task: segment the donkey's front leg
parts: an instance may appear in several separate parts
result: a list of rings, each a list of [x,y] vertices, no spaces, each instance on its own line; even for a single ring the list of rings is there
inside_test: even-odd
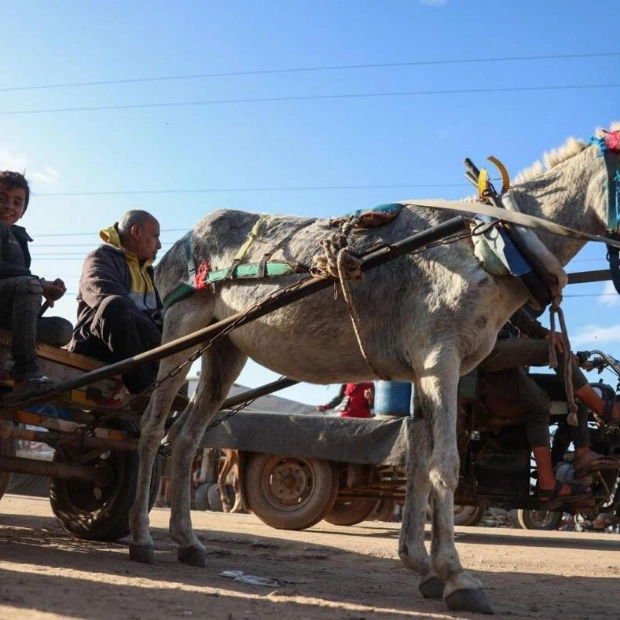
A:
[[[444,584],[434,572],[424,541],[429,494],[431,488],[428,470],[430,462],[432,443],[431,429],[429,421],[418,406],[416,397],[414,408],[414,420],[410,430],[410,445],[407,469],[407,489],[399,545],[399,555],[403,563],[420,576],[419,589],[424,598],[442,599]]]
[[[445,585],[443,596],[449,609],[455,611],[466,611],[482,613],[493,613],[480,582],[462,568],[454,541],[454,494],[458,483],[459,467],[459,458],[456,432],[458,372],[451,373],[448,359],[438,366],[447,372],[424,378],[420,382],[421,402],[424,410],[432,412],[433,449],[430,464],[432,524],[431,554],[434,570]]]

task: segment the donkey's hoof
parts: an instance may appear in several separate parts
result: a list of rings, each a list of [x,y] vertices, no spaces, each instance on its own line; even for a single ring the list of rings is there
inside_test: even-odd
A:
[[[432,576],[427,579],[419,583],[419,590],[424,598],[435,599],[442,599],[445,585],[438,576]]]
[[[202,568],[206,567],[206,552],[205,550],[195,546],[191,546],[187,547],[179,547],[177,556],[179,561],[183,563]]]
[[[494,613],[489,604],[484,590],[480,588],[474,589],[463,589],[455,590],[445,598],[445,602],[449,610],[454,611],[466,611],[478,613],[490,614]]]
[[[150,564],[154,563],[154,545],[140,545],[133,543],[129,543],[129,556],[130,560]]]

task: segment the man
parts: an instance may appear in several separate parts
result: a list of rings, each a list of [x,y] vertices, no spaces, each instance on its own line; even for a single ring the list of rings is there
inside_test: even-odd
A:
[[[369,382],[365,383],[350,383],[341,385],[338,395],[325,405],[316,406],[318,411],[326,411],[334,408],[343,403],[340,413],[340,417],[360,418],[368,418],[372,417],[372,409],[374,398],[374,383]]]
[[[87,255],[83,266],[78,293],[78,319],[69,348],[75,352],[95,357],[108,362],[115,362],[137,355],[161,344],[161,302],[154,286],[152,264],[161,246],[159,223],[150,213],[140,210],[131,210],[124,214],[120,221],[99,233],[104,244]],[[154,382],[157,372],[157,363],[150,363],[123,374],[123,382],[131,394],[141,393]]]
[[[27,243],[32,241],[25,229],[17,224],[28,208],[30,193],[29,184],[22,174],[4,170],[0,174],[0,326],[10,329],[12,333],[11,351],[14,361],[13,374],[15,394],[44,390],[51,387],[51,381],[39,369],[36,347],[37,340],[59,347],[70,341],[72,325],[61,317],[41,317],[43,297],[50,308],[67,291],[62,280],[47,281],[32,274],[30,270],[31,259]]]
[[[503,412],[504,417],[525,414],[528,437],[538,469],[538,494],[541,506],[551,511],[565,502],[575,502],[589,496],[589,489],[577,483],[563,484],[555,479],[551,457],[549,428],[550,412],[549,397],[528,374],[525,367],[549,365],[549,343],[552,333],[529,315],[526,310],[520,309],[511,318],[509,323],[503,327],[493,350],[478,366],[484,399],[489,409]],[[620,461],[598,454],[591,449],[587,423],[588,407],[579,407],[578,412],[578,426],[574,428],[573,441],[575,445],[575,471],[579,478],[599,469],[618,469]],[[572,381],[575,396],[598,414],[602,413],[605,403],[595,392],[573,359],[572,364]],[[554,334],[553,344],[558,351],[559,366],[555,371],[563,378],[563,356],[564,342],[560,334]]]

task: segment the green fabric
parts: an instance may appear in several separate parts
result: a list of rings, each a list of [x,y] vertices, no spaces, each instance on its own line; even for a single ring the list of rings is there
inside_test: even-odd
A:
[[[182,284],[170,294],[166,296],[163,302],[165,310],[175,303],[197,292],[192,279]],[[296,271],[295,266],[285,262],[272,261],[265,264],[265,277],[275,277],[289,275]],[[230,280],[259,278],[259,272],[260,266],[257,264],[244,264],[236,266],[233,270]],[[227,279],[228,269],[222,269],[217,271],[211,272],[207,275],[206,284],[212,284]]]

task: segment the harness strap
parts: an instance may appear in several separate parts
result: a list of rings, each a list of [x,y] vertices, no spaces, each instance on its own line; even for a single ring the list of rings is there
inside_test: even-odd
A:
[[[201,290],[221,281],[237,279],[252,279],[270,277],[278,277],[308,271],[301,266],[283,261],[261,262],[257,264],[246,264],[234,266],[230,268],[214,271],[210,271],[206,262],[201,263],[194,277],[181,284],[173,291],[163,299],[164,310],[168,308],[179,301]]]
[[[248,250],[258,236],[259,231],[262,224],[267,219],[267,215],[261,215],[252,228],[245,242],[238,251],[235,257],[234,257],[232,265],[228,269],[226,277],[229,279],[233,278],[237,266],[241,264]]]
[[[617,231],[620,227],[620,158],[617,153],[608,148],[604,154],[607,176],[607,226],[610,231]]]

